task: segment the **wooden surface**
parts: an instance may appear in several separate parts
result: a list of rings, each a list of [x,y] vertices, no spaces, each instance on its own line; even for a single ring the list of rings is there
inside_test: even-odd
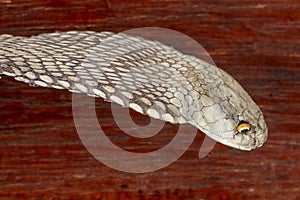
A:
[[[232,74],[244,87],[263,110],[269,129],[269,139],[263,147],[251,152],[244,152],[217,144],[211,153],[203,159],[198,159],[198,151],[205,136],[198,130],[197,138],[180,159],[162,170],[144,174],[130,174],[117,171],[106,166],[94,159],[83,146],[76,131],[72,116],[71,95],[68,91],[29,86],[7,77],[1,77],[0,86],[0,199],[184,199],[300,199],[300,148],[299,144],[300,134],[300,68],[300,1],[223,1],[160,1],[156,0],[150,1],[88,0],[84,1],[74,0],[38,0],[0,0],[0,33],[28,36],[39,33],[69,30],[122,31],[132,28],[147,26],[156,26],[177,30],[197,40],[210,54],[217,65]],[[163,146],[175,136],[178,126],[167,124],[159,135],[145,141],[129,137],[116,126],[110,110],[110,104],[97,99],[97,110],[100,123],[104,124],[106,133],[115,144],[134,152],[155,150]],[[147,117],[131,112],[134,119],[141,124],[148,121]]]

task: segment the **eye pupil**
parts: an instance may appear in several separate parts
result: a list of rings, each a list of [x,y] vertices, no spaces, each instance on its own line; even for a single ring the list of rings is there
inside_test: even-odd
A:
[[[237,131],[240,133],[244,133],[248,132],[251,128],[251,124],[246,121],[242,121],[244,120],[240,121],[237,127]]]

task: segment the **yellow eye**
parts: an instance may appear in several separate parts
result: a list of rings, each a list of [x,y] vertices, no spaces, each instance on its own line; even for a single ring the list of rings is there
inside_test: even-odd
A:
[[[245,133],[251,129],[251,124],[245,121],[240,121],[237,127],[237,131],[240,133]]]

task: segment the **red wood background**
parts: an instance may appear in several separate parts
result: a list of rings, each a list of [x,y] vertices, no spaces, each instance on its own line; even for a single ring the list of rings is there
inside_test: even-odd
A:
[[[31,87],[4,76],[0,81],[0,199],[184,199],[300,199],[300,148],[299,144],[300,114],[300,2],[296,0],[283,1],[260,1],[256,0],[238,1],[233,0],[221,1],[172,0],[168,1],[150,0],[137,1],[103,0],[15,0],[0,0],[0,33],[28,36],[38,33],[71,30],[122,31],[137,27],[156,26],[177,30],[197,40],[210,54],[217,65],[233,75],[251,95],[262,109],[269,127],[269,139],[263,147],[251,152],[244,152],[217,144],[211,153],[203,159],[199,160],[197,154],[204,135],[199,131],[196,139],[188,150],[180,159],[162,170],[144,174],[131,174],[120,172],[105,166],[93,158],[84,147],[77,134],[72,117],[71,94],[63,90]],[[150,151],[161,147],[171,140],[178,127],[168,123],[159,135],[145,141],[127,137],[115,124],[110,109],[110,104],[97,99],[98,120],[105,125],[105,132],[111,136],[111,140],[119,146],[132,151]],[[138,124],[147,121],[147,117],[131,112]]]

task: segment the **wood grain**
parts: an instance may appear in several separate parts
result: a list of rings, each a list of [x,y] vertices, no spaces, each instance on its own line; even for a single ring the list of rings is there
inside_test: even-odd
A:
[[[102,31],[106,30],[118,32],[138,27],[151,26],[163,27],[176,30],[197,40],[210,54],[217,65],[232,74],[244,87],[263,110],[269,129],[269,139],[263,147],[251,152],[244,152],[217,144],[211,153],[203,159],[198,159],[197,154],[204,136],[200,131],[192,145],[179,160],[161,170],[144,174],[130,174],[117,171],[102,164],[92,157],[80,141],[73,122],[71,94],[67,91],[27,86],[8,77],[1,77],[0,86],[0,199],[170,199],[300,199],[300,148],[299,144],[300,134],[300,68],[300,6],[299,1],[258,1],[254,0],[242,1],[186,1],[172,0],[168,1],[148,0],[138,1],[102,0],[59,0],[55,1],[47,0],[0,0],[0,33],[27,36],[45,32],[72,30],[87,30]],[[179,126],[167,124],[159,135],[147,140],[137,139],[128,136],[117,127],[112,116],[109,103],[97,99],[98,118],[109,138],[116,144],[125,149],[136,152],[146,152],[160,148],[173,138]],[[146,117],[131,111],[136,122],[142,124],[150,120]]]

